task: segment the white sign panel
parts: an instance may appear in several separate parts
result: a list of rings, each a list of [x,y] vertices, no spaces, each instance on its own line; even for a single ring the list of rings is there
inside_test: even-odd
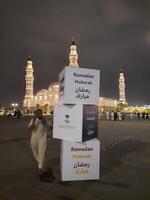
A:
[[[62,181],[84,180],[94,180],[99,179],[100,163],[100,141],[96,139],[92,139],[92,140],[82,143],[78,143],[66,141],[62,140],[61,153],[61,171]]]
[[[99,97],[100,79],[100,70],[89,69],[81,68],[65,67],[63,71],[59,74],[59,84],[60,88],[59,91],[59,99],[60,103],[67,104],[74,104],[78,103],[87,104],[91,104],[98,105],[99,101]]]
[[[53,137],[56,138],[61,139],[78,142],[86,141],[97,137],[98,135],[98,107],[95,105],[84,105],[80,104],[72,105],[63,105],[59,104],[54,106],[54,114],[53,133]]]

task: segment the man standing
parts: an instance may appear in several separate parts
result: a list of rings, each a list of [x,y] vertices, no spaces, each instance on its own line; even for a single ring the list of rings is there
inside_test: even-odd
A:
[[[43,166],[44,164],[45,155],[46,147],[47,136],[47,132],[50,127],[50,123],[48,121],[44,116],[43,118],[43,113],[41,109],[37,109],[33,118],[30,122],[28,128],[32,131],[31,140],[30,142],[32,151],[35,158],[38,163],[38,171],[40,176],[41,176],[44,170]]]
[[[106,119],[109,120],[110,115],[109,111],[106,111]]]
[[[114,118],[114,112],[112,110],[111,115],[111,119],[113,122]]]
[[[140,120],[140,114],[138,110],[137,117],[138,115],[138,120]]]
[[[123,120],[122,119],[122,115],[120,111],[117,113],[119,121]]]
[[[118,115],[116,111],[114,114],[114,120],[117,121],[117,120]]]

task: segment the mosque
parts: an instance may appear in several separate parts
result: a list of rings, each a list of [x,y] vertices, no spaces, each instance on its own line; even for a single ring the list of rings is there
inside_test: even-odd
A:
[[[26,70],[26,74],[25,78],[26,84],[25,96],[23,102],[23,107],[24,113],[28,113],[26,114],[33,113],[37,108],[41,108],[45,114],[49,114],[52,110],[53,112],[54,105],[58,103],[59,99],[59,83],[55,82],[49,85],[50,86],[46,89],[42,89],[37,92],[38,93],[34,95],[34,70],[32,61],[31,56],[29,56],[27,62]],[[117,110],[117,109],[119,105],[125,105],[127,104],[125,96],[125,79],[123,71],[121,69],[119,79],[119,99],[118,101],[114,99],[104,97],[100,97],[99,100],[99,111],[103,112],[109,110],[109,111],[113,110]],[[69,63],[69,67],[79,67],[78,60],[77,46],[73,40],[70,46]]]

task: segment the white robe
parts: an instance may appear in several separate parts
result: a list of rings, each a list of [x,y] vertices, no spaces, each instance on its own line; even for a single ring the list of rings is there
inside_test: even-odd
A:
[[[35,127],[32,131],[31,139],[30,142],[32,151],[35,158],[38,163],[38,168],[41,169],[43,168],[45,156],[46,147],[47,135],[47,128],[46,126],[42,124],[41,120],[37,119],[36,119],[35,123]],[[29,124],[28,128],[33,125],[33,120],[32,118]],[[48,123],[47,121],[46,119],[46,123]]]
[[[114,112],[111,112],[111,120],[114,120]]]
[[[122,117],[121,112],[118,112],[118,118],[120,122],[122,119]]]
[[[110,114],[108,110],[106,113],[106,119],[109,120]]]

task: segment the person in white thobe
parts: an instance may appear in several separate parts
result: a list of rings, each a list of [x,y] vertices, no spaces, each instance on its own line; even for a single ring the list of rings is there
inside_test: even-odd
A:
[[[33,119],[31,119],[31,120],[28,127],[31,131],[32,130],[31,140],[30,141],[32,151],[35,158],[38,163],[38,166],[39,172],[43,173],[42,172],[44,164],[45,154],[46,148],[47,136],[47,132],[50,127],[50,124],[48,120],[44,117],[43,118],[43,113],[41,109],[37,109],[35,113],[35,115]]]
[[[121,112],[118,112],[118,118],[120,122],[122,120],[122,116]]]
[[[112,110],[111,115],[111,120],[114,121],[114,112]]]
[[[131,111],[130,115],[130,118],[133,119],[133,113]]]
[[[106,119],[109,120],[110,114],[108,110],[106,113]]]

